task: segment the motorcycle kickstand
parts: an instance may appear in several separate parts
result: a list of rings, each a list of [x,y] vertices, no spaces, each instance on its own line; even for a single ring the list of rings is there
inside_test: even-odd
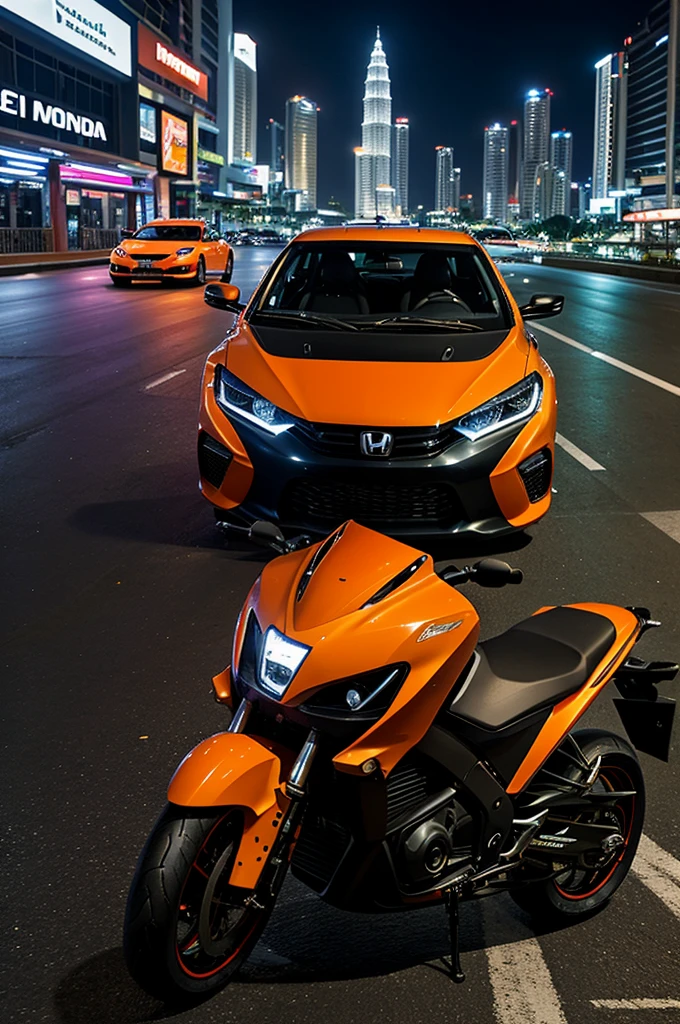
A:
[[[450,976],[455,983],[460,984],[465,981],[465,974],[462,970],[460,960],[460,947],[459,943],[460,933],[459,910],[459,893],[454,890],[448,890],[446,904],[449,921],[450,947]]]

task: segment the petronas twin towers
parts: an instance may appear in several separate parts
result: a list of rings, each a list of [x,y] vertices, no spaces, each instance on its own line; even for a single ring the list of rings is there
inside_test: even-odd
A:
[[[362,145],[355,150],[355,217],[375,219],[377,215],[394,216],[395,191],[392,186],[391,161],[392,126],[389,69],[378,29],[367,72],[363,104]]]

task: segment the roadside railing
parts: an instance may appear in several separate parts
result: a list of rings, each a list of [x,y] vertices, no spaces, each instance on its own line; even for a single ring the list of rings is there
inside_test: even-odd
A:
[[[118,245],[121,239],[121,229],[81,228],[79,234],[79,248],[86,251],[95,250],[111,249]]]
[[[49,252],[53,250],[53,230],[49,228],[0,228],[0,254],[13,254]]]

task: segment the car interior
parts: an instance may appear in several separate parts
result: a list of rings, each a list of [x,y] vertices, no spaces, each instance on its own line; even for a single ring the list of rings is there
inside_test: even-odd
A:
[[[488,329],[505,326],[505,309],[499,287],[491,279],[476,248],[472,246],[432,246],[416,248],[373,246],[335,246],[322,247],[297,246],[292,249],[287,259],[279,268],[259,307],[267,311],[302,311],[339,317],[394,316],[461,321],[482,319]]]

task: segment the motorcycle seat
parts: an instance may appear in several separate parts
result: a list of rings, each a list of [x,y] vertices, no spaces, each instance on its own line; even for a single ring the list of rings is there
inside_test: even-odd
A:
[[[609,619],[600,614],[563,605],[525,619],[505,632],[478,645],[474,662],[468,674],[455,689],[449,712],[487,730],[501,729],[510,723],[542,708],[552,707],[581,688],[611,647],[616,637],[615,627]]]

